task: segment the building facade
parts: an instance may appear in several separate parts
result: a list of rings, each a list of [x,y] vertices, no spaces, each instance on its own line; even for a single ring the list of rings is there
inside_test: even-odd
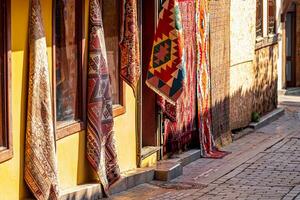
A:
[[[280,5],[279,1],[266,1],[262,0],[254,1],[233,1],[231,9],[231,62],[230,95],[232,96],[230,117],[231,121],[231,129],[236,129],[247,126],[251,119],[251,113],[256,112],[262,115],[277,107],[277,76],[278,50],[278,38],[277,34],[279,29],[278,27],[279,23],[277,17],[280,10]]]
[[[6,74],[5,78],[8,89],[4,96],[9,96],[9,103],[5,108],[5,112],[1,112],[1,116],[3,121],[8,121],[9,130],[5,131],[1,131],[0,138],[0,199],[7,200],[25,199],[32,196],[24,181],[24,153],[26,121],[26,110],[28,74],[28,22],[30,1],[5,0],[0,3],[6,7],[1,7],[5,12],[1,12],[1,19],[7,23],[0,23],[4,30],[5,36],[1,35],[1,45],[7,43],[4,54],[1,49],[1,68],[9,69],[11,72]],[[78,185],[91,182],[94,178],[91,174],[91,169],[86,159],[85,150],[86,146],[85,119],[80,117],[77,124],[77,118],[73,124],[72,120],[66,120],[60,124],[57,119],[56,139],[59,184],[61,190],[74,187]],[[118,78],[114,82],[115,86],[114,111],[115,131],[118,160],[121,172],[137,168],[136,137],[136,102],[132,89]],[[51,82],[54,83],[55,77],[55,61],[54,56],[55,36],[54,23],[56,14],[53,7],[58,1],[53,1],[41,0],[43,20],[46,34],[49,69],[51,77]],[[117,63],[113,65],[113,60],[117,61],[118,43],[117,39],[119,34],[118,23],[118,17],[111,26],[109,19],[114,19],[118,15],[117,8],[118,1],[105,1],[105,26],[109,28],[110,33],[106,36],[108,49],[108,58],[114,67]],[[71,4],[69,8],[70,15],[67,23],[73,24],[75,10],[80,14],[81,18],[77,19],[82,31],[81,35],[82,43],[83,75],[87,65],[87,45],[89,1],[82,1],[82,7],[77,6],[79,1],[67,1]],[[80,101],[84,93],[80,95],[75,95],[76,101]],[[74,71],[69,73],[75,80],[77,72]],[[76,62],[80,62],[81,56],[74,55]],[[76,109],[85,110],[83,102],[80,107],[76,107]],[[72,83],[80,85],[78,78]],[[76,31],[70,27],[70,35]],[[10,113],[5,118],[2,114],[4,113]],[[57,92],[55,86],[53,84],[52,90]],[[73,43],[78,46],[78,40]],[[64,121],[63,116],[59,120]],[[87,89],[82,87],[83,91]],[[82,74],[78,73],[78,77]],[[6,56],[9,56],[6,61]],[[6,127],[1,125],[1,128]]]
[[[277,107],[277,83],[279,88],[298,86],[297,76],[300,59],[299,47],[300,41],[296,36],[300,34],[300,26],[292,26],[293,22],[296,24],[300,23],[300,7],[297,2],[288,6],[286,19],[282,24],[281,16],[283,5],[281,0],[210,0],[209,4],[210,22],[211,101],[212,125],[213,135],[218,147],[230,143],[232,130],[246,127],[251,121],[251,114],[256,112],[262,115]],[[48,59],[51,82],[52,100],[54,110],[56,146],[59,185],[62,193],[78,186],[94,182],[95,177],[86,158],[86,84],[88,41],[89,1],[72,0],[64,7],[60,7],[60,0],[40,0],[43,20],[46,36]],[[159,160],[168,159],[163,150],[166,143],[163,137],[164,124],[161,119],[161,112],[157,105],[157,95],[146,86],[147,66],[151,57],[152,43],[158,20],[158,16],[163,1],[138,0],[138,5],[141,54],[141,76],[138,93],[134,93],[131,87],[120,78],[120,54],[119,50],[120,34],[120,12],[121,6],[119,0],[105,0],[103,4],[103,19],[108,63],[110,67],[110,77],[112,85],[115,143],[119,166],[122,173],[139,168],[154,166]],[[1,80],[0,100],[2,105],[0,113],[1,124],[0,129],[0,200],[10,200],[30,198],[33,196],[24,182],[24,165],[28,70],[28,24],[30,1],[8,0],[0,0],[0,26],[3,30],[0,34],[0,76]],[[295,44],[293,58],[285,55],[284,47]],[[289,85],[292,70],[296,74],[294,85]],[[66,29],[67,37],[61,37],[62,26]],[[295,36],[295,43],[282,39]],[[63,49],[61,42],[69,45]],[[69,14],[64,17],[60,14],[64,12]],[[294,30],[294,34],[289,34],[289,30]],[[64,51],[66,55],[60,54]],[[59,66],[70,66],[64,68]]]
[[[282,14],[280,15],[281,25],[280,23],[282,39],[279,44],[280,49],[279,50],[280,63],[278,71],[279,76],[278,79],[278,85],[280,90],[292,88],[299,87],[299,77],[300,79],[299,72],[299,32],[299,1],[282,1]]]

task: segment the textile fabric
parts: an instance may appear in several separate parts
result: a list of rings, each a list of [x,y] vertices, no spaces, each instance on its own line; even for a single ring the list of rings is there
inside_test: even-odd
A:
[[[196,56],[195,35],[195,5],[194,0],[178,1],[181,16],[184,39],[183,41],[184,47],[183,52],[186,69],[186,78],[182,93],[174,106],[160,97],[158,102],[159,102],[166,117],[165,120],[165,146],[169,147],[164,149],[170,152],[182,151],[191,146],[193,142],[192,139],[193,135],[197,133],[196,118],[196,95],[195,97],[196,89]]]
[[[230,113],[229,111],[230,105],[230,60],[230,4],[231,0],[209,0],[210,26],[210,56],[211,60],[210,64],[211,68],[211,78],[212,106],[212,128],[213,136],[215,140],[217,146],[226,145],[232,141],[231,134],[230,123],[229,125]]]
[[[108,190],[111,185],[120,179],[120,174],[119,167],[117,163],[117,156],[115,146],[113,127],[113,120],[112,103],[110,83],[104,35],[102,16],[102,0],[91,0],[90,3],[89,26],[89,50],[88,73],[88,91],[87,106],[88,104],[87,113],[87,157],[92,167],[97,174],[106,194],[108,195]]]
[[[208,4],[208,0],[196,0],[196,34],[197,56],[197,100],[198,118],[199,136],[201,149],[203,157],[217,158],[221,158],[228,154],[227,152],[220,151],[215,147],[214,140],[212,134],[212,127],[211,104],[211,73],[209,55],[209,23]]]
[[[28,87],[27,118],[27,122],[25,144],[25,162],[24,177],[25,181],[37,200],[54,200],[59,198],[59,194],[57,176],[57,165],[55,149],[54,124],[53,124],[49,76],[47,50],[44,29],[42,20],[41,9],[39,0],[32,0],[30,8],[29,29],[29,76]]]
[[[183,43],[180,47],[183,56],[180,61],[182,66],[184,66],[185,76],[183,76],[184,81],[181,87],[181,96],[178,97],[175,106],[169,103],[164,95],[158,98],[158,103],[162,109],[164,115],[165,135],[165,144],[164,150],[167,152],[173,152],[183,150],[188,146],[192,145],[195,139],[198,139],[203,157],[214,158],[221,158],[229,153],[221,151],[219,151],[215,146],[212,134],[211,98],[211,75],[209,55],[209,20],[207,0],[177,0],[172,2],[176,9],[172,7],[181,16],[176,18],[179,20],[175,22],[182,27],[181,38],[183,38]],[[163,6],[160,16],[164,16],[170,7],[170,1],[166,1]],[[156,35],[163,35],[164,31],[159,26],[165,18],[160,18]],[[166,55],[160,53],[161,49],[161,41],[159,41],[159,55]],[[172,76],[166,72],[165,76]],[[155,49],[156,42],[155,40],[153,49]]]
[[[140,77],[140,63],[139,36],[137,16],[137,4],[136,0],[122,0],[122,10],[121,39],[120,43],[121,61],[121,67],[120,74],[123,80],[131,86],[136,96],[137,85]]]
[[[150,88],[158,94],[162,96],[168,101],[173,104],[177,101],[183,90],[184,81],[185,73],[185,67],[183,59],[183,44],[181,19],[180,15],[180,11],[177,0],[166,0],[160,13],[158,25],[154,39],[151,58],[148,68],[148,71],[146,83]]]

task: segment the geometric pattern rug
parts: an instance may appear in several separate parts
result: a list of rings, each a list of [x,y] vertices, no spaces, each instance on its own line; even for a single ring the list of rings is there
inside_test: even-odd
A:
[[[163,97],[168,101],[174,105],[181,94],[183,89],[185,72],[185,66],[183,58],[183,45],[182,30],[179,7],[178,6],[178,2],[175,0],[166,0],[164,4],[163,3],[163,8],[159,15],[159,20],[154,39],[151,58],[148,68],[147,78],[146,83],[152,90]]]
[[[105,43],[102,16],[102,1],[96,0],[91,0],[90,3],[89,29],[88,66],[88,74],[87,121],[87,157],[93,169],[96,173],[104,189],[104,191],[108,196],[108,190],[110,186],[120,179],[120,172],[117,160],[113,128],[114,123],[113,118],[112,101],[111,88],[109,76],[109,72],[107,62],[106,48]]]
[[[39,0],[31,0],[30,3],[29,32],[29,64],[28,87],[27,110],[27,121],[25,141],[25,151],[24,178],[26,183],[36,199],[40,200],[51,199],[55,200],[59,198],[59,193],[57,175],[57,161],[55,149],[55,143],[54,126],[52,110],[51,97],[50,80],[48,64],[47,47],[41,11],[41,6]]]

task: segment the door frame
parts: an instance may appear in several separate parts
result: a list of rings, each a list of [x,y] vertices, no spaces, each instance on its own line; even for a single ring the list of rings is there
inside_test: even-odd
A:
[[[292,55],[290,56],[285,56],[286,63],[284,67],[286,71],[286,65],[288,61],[291,61],[292,64],[291,69],[292,80],[290,81],[286,80],[286,87],[296,87],[296,11],[290,11],[292,12],[288,12],[287,15],[291,15],[292,19],[292,28],[291,32],[292,42],[291,41],[292,49]],[[285,47],[285,51],[286,51],[287,45],[286,43]]]

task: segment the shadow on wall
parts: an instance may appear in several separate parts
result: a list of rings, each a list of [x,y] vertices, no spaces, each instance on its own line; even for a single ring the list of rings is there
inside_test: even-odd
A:
[[[265,47],[260,49],[255,52],[255,59],[253,63],[245,63],[239,66],[231,67],[231,75],[234,74],[234,76],[232,76],[230,88],[231,89],[230,96],[230,126],[231,130],[236,129],[242,128],[247,126],[251,120],[251,116],[252,112],[256,112],[263,115],[271,111],[277,107],[277,67],[278,49],[278,45],[276,44],[271,46]]]
[[[217,146],[224,146],[232,141],[231,137],[231,133],[229,123],[229,110],[230,102],[229,104],[230,80],[230,8],[231,0],[212,0],[209,2],[210,18],[210,46],[211,74],[212,114],[212,130],[214,138],[216,141]]]

